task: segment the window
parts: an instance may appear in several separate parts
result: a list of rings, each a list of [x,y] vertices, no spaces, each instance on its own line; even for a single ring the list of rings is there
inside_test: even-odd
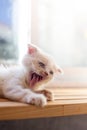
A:
[[[25,0],[27,1],[19,0],[2,0],[4,1],[0,1],[0,7],[1,11],[0,12],[0,60],[12,60],[16,61],[21,58],[24,54],[27,44],[28,43],[33,42],[31,43],[37,44],[49,53],[51,53],[54,57],[59,65],[65,67],[83,66],[87,66],[87,50],[87,15],[86,0],[82,1],[83,0],[75,0],[71,1],[67,0],[60,0],[62,1],[57,0],[53,1],[53,0],[48,1],[44,0],[37,0],[39,1],[31,0]]]
[[[37,3],[38,9],[37,13],[38,19],[36,19],[36,28],[38,25],[38,32],[37,30],[38,35],[38,39],[36,39],[36,42],[39,43],[40,46],[53,55],[59,65],[66,67],[73,67],[78,66],[76,67],[83,66],[87,66],[87,9],[86,4],[87,6],[87,1],[85,0],[72,0],[74,1],[68,0],[49,0],[51,1],[43,0],[38,0]],[[35,15],[36,17],[36,14]]]
[[[13,60],[11,61],[15,60],[13,61],[17,60],[18,56],[18,49],[17,44],[18,43],[14,42],[13,37],[12,22],[12,9],[13,3],[9,0],[4,0],[0,1],[0,61],[2,62],[4,60],[10,60],[8,61]]]
[[[59,65],[64,68],[64,74],[63,76],[59,76],[58,75],[56,84],[53,80],[53,85],[51,82],[51,86],[64,87],[87,87],[87,40],[87,9],[86,4],[87,6],[87,1],[85,0],[72,0],[74,1],[66,0],[54,0],[56,1],[50,0],[51,1],[43,0],[37,0],[39,1],[32,0],[31,4],[33,8],[31,8],[31,13],[32,17],[31,21],[31,42],[38,45],[53,56]]]
[[[0,61],[3,62],[5,61],[13,63],[18,62],[16,61],[21,60],[22,55],[23,56],[28,42],[30,42],[30,11],[31,9],[30,0],[22,1],[24,0],[1,0],[0,3]]]

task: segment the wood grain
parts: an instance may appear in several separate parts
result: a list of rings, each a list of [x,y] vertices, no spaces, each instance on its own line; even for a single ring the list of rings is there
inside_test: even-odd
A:
[[[42,108],[31,105],[15,102],[10,101],[5,99],[0,99],[0,120],[20,119],[36,118],[45,117],[54,117],[59,116],[74,115],[83,114],[87,114],[87,88],[80,89],[78,88],[63,88],[65,89],[60,88],[56,88],[52,90],[52,88],[50,89],[53,91],[55,99],[56,100],[52,102],[48,102],[47,106],[46,106]],[[78,90],[78,94],[77,92]],[[85,97],[84,95],[85,93]]]
[[[68,69],[64,69],[65,73],[66,74],[62,77],[57,77],[57,79],[53,82],[47,86],[47,89],[51,90],[53,92],[55,101],[51,102],[48,102],[47,106],[46,106],[42,108],[31,105],[15,102],[10,101],[5,99],[0,99],[0,120],[4,120],[21,119],[35,118],[48,117],[65,116],[70,115],[87,114],[87,78],[87,68],[74,68],[70,69],[70,68]]]
[[[82,99],[78,100],[57,100],[53,102],[48,102],[48,105],[46,107],[42,108],[37,107],[30,105],[23,104],[21,103],[11,102],[6,100],[2,101],[1,100],[0,107],[0,120],[21,119],[35,118],[46,117],[54,117],[59,116],[74,115],[83,114],[87,114],[87,99],[82,100]]]

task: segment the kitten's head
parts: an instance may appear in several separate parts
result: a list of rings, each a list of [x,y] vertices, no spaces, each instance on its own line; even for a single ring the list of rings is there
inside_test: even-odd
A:
[[[51,56],[45,53],[39,48],[34,45],[30,44],[28,46],[28,52],[25,56],[23,60],[23,64],[26,68],[28,72],[29,70],[29,80],[28,78],[29,83],[29,87],[33,89],[36,89],[38,86],[43,84],[46,83],[52,79],[53,79],[54,75],[60,73],[62,73],[62,69],[61,68],[57,66],[55,62]]]

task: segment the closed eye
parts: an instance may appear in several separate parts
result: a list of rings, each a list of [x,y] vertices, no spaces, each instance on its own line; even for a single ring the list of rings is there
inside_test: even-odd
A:
[[[39,62],[39,65],[43,68],[45,68],[45,64],[41,62]]]

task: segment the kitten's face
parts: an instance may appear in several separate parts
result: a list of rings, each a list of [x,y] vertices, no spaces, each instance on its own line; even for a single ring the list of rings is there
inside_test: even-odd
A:
[[[43,52],[38,48],[37,47],[30,44],[28,50],[28,54],[25,56],[24,61],[25,62],[23,62],[26,67],[29,71],[29,80],[28,78],[29,82],[29,87],[33,89],[34,89],[38,88],[38,86],[43,84],[46,83],[52,79],[53,79],[54,75],[58,73],[62,73],[62,70],[58,67],[57,66],[52,57]]]

